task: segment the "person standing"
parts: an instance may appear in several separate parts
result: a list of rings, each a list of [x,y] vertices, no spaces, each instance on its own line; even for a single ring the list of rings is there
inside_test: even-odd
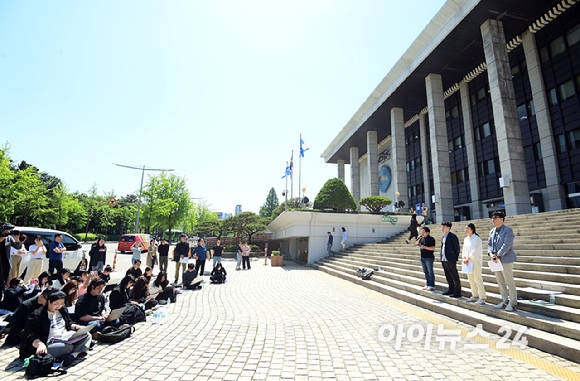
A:
[[[244,242],[244,246],[242,248],[242,255],[243,269],[246,270],[246,264],[248,270],[251,269],[250,264],[250,253],[251,249],[248,245],[247,242]]]
[[[92,246],[89,252],[90,260],[90,264],[91,270],[98,270],[102,271],[104,268],[106,260],[106,250],[107,250],[104,239],[100,238],[96,245]]]
[[[139,241],[135,241],[131,247],[132,255],[132,263],[134,266],[135,261],[140,260],[141,260],[142,246],[141,242]]]
[[[476,226],[472,223],[470,223],[465,226],[465,232],[467,235],[464,240],[462,252],[462,259],[465,266],[472,262],[472,272],[467,274],[472,294],[471,298],[466,301],[471,302],[476,302],[481,305],[485,304],[486,294],[483,282],[482,273],[482,240],[476,232]]]
[[[187,237],[184,233],[180,237],[180,242],[178,242],[174,249],[174,254],[173,258],[176,264],[175,277],[175,284],[179,283],[178,282],[180,273],[185,272],[187,264],[185,260],[189,255],[190,247],[187,241]]]
[[[157,249],[158,253],[159,265],[160,271],[165,272],[167,272],[168,262],[169,245],[164,237],[163,239],[162,237],[161,243],[158,247]]]
[[[0,222],[0,242],[3,250],[0,250],[0,300],[4,292],[4,291],[9,280],[10,268],[10,248],[14,247],[18,248],[14,238],[11,233],[15,226],[7,222]]]
[[[152,239],[150,242],[149,248],[148,248],[146,264],[152,268],[153,270],[157,260],[157,254],[158,246],[155,239]]]
[[[459,256],[459,241],[456,235],[450,231],[452,226],[452,222],[446,221],[441,224],[441,229],[444,235],[442,236],[440,259],[444,270],[448,285],[448,290],[442,295],[448,295],[452,297],[461,297],[461,284],[457,268],[457,263]]]
[[[490,232],[488,242],[488,254],[494,263],[502,262],[503,271],[496,271],[495,274],[502,300],[498,305],[493,307],[497,309],[504,309],[509,312],[516,310],[517,302],[517,291],[513,274],[514,263],[518,260],[513,248],[513,244],[515,236],[512,229],[504,224],[505,218],[505,214],[500,211],[492,212],[492,222],[494,227]]]
[[[329,256],[335,255],[334,254],[333,250],[332,252],[333,241],[333,237],[331,233],[332,232],[327,232],[328,235],[327,250]]]
[[[31,255],[26,274],[25,279],[25,283],[29,284],[32,279],[36,279],[40,274],[42,270],[43,259],[45,258],[46,253],[46,249],[43,243],[41,236],[37,235],[35,238],[34,243],[29,247],[29,251]]]
[[[427,227],[423,227],[421,233],[422,231],[422,236],[417,242],[420,248],[422,269],[423,269],[426,281],[426,285],[422,289],[428,291],[433,291],[435,284],[435,278],[433,266],[434,262],[434,252],[436,244],[434,237],[430,236],[430,229]]]
[[[199,276],[204,276],[205,263],[206,259],[209,260],[207,257],[207,249],[204,244],[204,239],[198,239],[198,245],[191,251],[192,257],[196,259],[195,269]]]
[[[10,272],[9,279],[12,279],[20,276],[21,271],[20,267],[21,267],[22,256],[26,253],[26,249],[24,243],[28,237],[26,235],[21,233],[14,236],[15,242],[21,245],[19,248],[11,247],[10,250],[11,268]]]
[[[410,225],[409,227],[410,235],[406,242],[408,244],[410,240],[414,238],[416,242],[418,238],[418,228],[420,225],[417,220],[417,215],[413,214],[410,221]]]
[[[424,217],[423,222],[427,219],[428,209],[423,201],[421,209],[421,215]]]
[[[243,250],[242,246],[242,242],[239,242],[236,248],[237,258],[236,270],[240,270],[241,268],[242,256]]]
[[[216,244],[211,251],[213,262],[213,268],[215,268],[217,264],[217,263],[221,263],[222,256],[223,250],[223,246],[221,246],[221,241],[217,240]]]
[[[343,226],[342,229],[342,239],[341,244],[343,249],[346,249],[347,247],[346,243],[347,241],[347,233],[345,228]]]
[[[55,236],[54,241],[50,243],[49,248],[49,273],[52,278],[55,279],[55,269],[57,275],[63,268],[63,253],[67,250],[62,243],[62,233],[56,233]]]

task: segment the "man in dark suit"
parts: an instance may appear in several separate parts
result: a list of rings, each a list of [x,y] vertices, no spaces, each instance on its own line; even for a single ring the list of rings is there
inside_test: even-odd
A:
[[[448,285],[448,290],[442,295],[448,295],[452,297],[461,297],[461,284],[457,269],[457,262],[460,253],[458,237],[453,233],[450,232],[452,225],[450,221],[446,221],[441,224],[443,235],[441,243],[441,250],[440,257]]]

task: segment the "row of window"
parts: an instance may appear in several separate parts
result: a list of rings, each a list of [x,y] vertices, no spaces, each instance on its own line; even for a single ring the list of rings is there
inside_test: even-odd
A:
[[[551,106],[557,105],[559,102],[563,102],[576,95],[576,91],[574,85],[574,80],[572,79],[568,81],[547,91],[548,101]],[[580,74],[576,78],[577,85],[580,90]]]
[[[541,143],[535,143],[535,144],[524,147],[524,153],[525,163],[528,164],[535,164],[536,161],[541,160],[543,159],[541,147]]]
[[[574,150],[580,148],[580,128],[570,131],[565,134],[561,134],[556,137],[557,149],[558,153],[563,153],[569,150]]]
[[[453,107],[452,106],[451,110],[447,110],[445,114],[446,119],[452,118],[456,118],[460,115],[460,111],[458,106],[457,105]]]
[[[468,181],[469,177],[468,176],[468,172],[467,168],[465,168],[452,173],[451,174],[451,181],[452,185],[460,184],[466,181]]]
[[[414,133],[416,134],[412,134],[407,137],[405,141],[406,145],[412,144],[414,140],[418,140],[420,137],[419,132]]]
[[[418,157],[406,163],[407,171],[408,172],[409,172],[416,169],[417,168],[418,170],[421,166],[421,157]]]
[[[423,188],[421,184],[419,184],[408,188],[408,196],[409,198],[414,197],[423,193]]]
[[[478,163],[478,175],[479,177],[500,172],[499,160],[497,157],[492,159],[484,161]]]
[[[526,120],[531,117],[536,115],[535,108],[533,100],[530,100],[527,104],[525,103],[522,104],[517,107],[518,117],[519,121],[521,122]]]
[[[474,132],[474,136],[476,141],[478,141],[489,136],[493,133],[494,133],[494,128],[493,121],[489,121],[491,122],[484,123],[483,125],[475,127]]]
[[[455,150],[457,150],[463,148],[464,144],[463,143],[463,135],[460,136],[448,141],[448,149],[449,153],[450,153]]]
[[[572,28],[567,31],[564,36],[560,36],[552,41],[546,46],[542,47],[540,50],[540,54],[541,62],[544,63],[549,60],[549,53],[552,58],[562,53],[566,50],[566,43],[568,47],[580,42],[580,23]],[[548,45],[550,52],[548,53]]]
[[[475,105],[486,97],[486,88],[484,87],[479,89],[478,89],[476,94],[471,94],[470,98],[471,100],[471,106],[475,106]],[[491,91],[487,90],[488,93]]]

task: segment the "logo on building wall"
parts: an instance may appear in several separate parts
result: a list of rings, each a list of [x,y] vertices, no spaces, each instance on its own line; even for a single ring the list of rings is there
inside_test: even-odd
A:
[[[390,157],[390,151],[389,149],[385,149],[385,150],[381,152],[378,156],[378,163],[380,163],[389,159]]]
[[[395,217],[385,214],[382,218],[382,222],[388,222],[392,224],[392,225],[396,225],[398,221],[398,217],[395,216]]]
[[[383,193],[385,193],[388,189],[390,185],[391,181],[391,177],[392,177],[390,168],[386,165],[384,165],[380,168],[379,173],[379,190]]]

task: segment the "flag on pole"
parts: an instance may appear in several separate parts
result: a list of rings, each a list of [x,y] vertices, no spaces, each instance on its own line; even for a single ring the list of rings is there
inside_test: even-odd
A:
[[[293,150],[291,156],[291,157],[289,165],[290,169],[290,175],[292,175],[293,167]]]
[[[308,145],[304,142],[300,134],[300,157],[304,157],[304,152],[308,150],[310,150],[309,149]]]
[[[287,165],[285,170],[285,174],[286,175],[282,176],[282,180],[283,179],[287,176],[291,174],[290,166],[288,165]]]

